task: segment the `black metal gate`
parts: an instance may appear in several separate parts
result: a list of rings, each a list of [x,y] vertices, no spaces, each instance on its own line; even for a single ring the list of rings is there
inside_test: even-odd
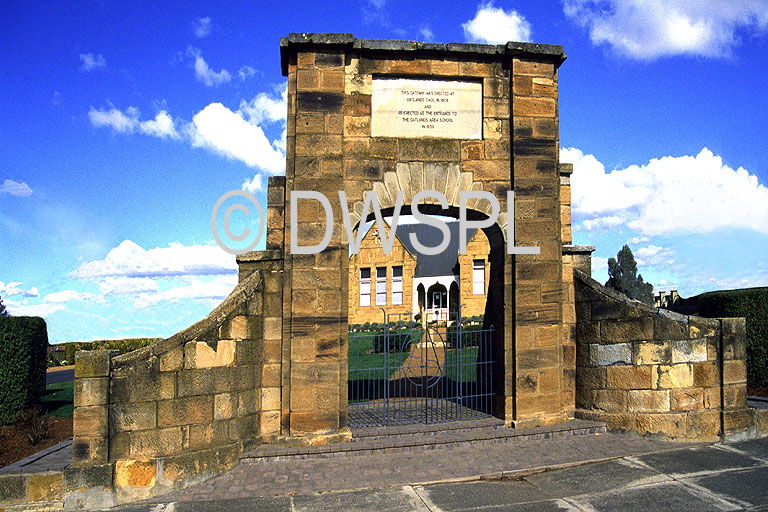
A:
[[[348,420],[351,427],[440,422],[491,416],[493,405],[493,365],[492,350],[493,326],[484,329],[481,323],[462,320],[460,312],[450,313],[441,310],[427,313],[420,321],[410,321],[411,315],[383,313],[384,323],[348,334]]]

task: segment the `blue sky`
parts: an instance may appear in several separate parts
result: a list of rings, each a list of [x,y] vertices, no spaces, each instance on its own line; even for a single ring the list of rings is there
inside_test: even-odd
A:
[[[595,246],[594,275],[606,280],[605,261],[629,241],[645,278],[660,288],[677,287],[684,296],[714,289],[768,285],[768,145],[765,141],[768,118],[765,84],[768,79],[768,1],[727,2],[653,0],[444,2],[426,3],[388,0],[363,0],[343,2],[6,2],[0,24],[0,294],[10,313],[45,316],[51,342],[142,336],[168,336],[205,316],[235,286],[235,258],[215,246],[210,227],[211,208],[225,191],[246,188],[264,202],[265,177],[283,171],[285,112],[278,40],[290,32],[351,32],[357,37],[425,40],[439,42],[526,40],[564,45],[568,58],[559,72],[561,160],[573,162],[574,241]]]

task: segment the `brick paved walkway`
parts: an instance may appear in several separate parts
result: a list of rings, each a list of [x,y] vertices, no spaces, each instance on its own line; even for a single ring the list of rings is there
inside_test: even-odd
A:
[[[614,434],[594,434],[500,444],[483,444],[476,446],[457,445],[409,451],[397,450],[383,450],[378,453],[358,456],[305,459],[264,459],[239,465],[231,471],[194,487],[164,496],[154,501],[162,502],[253,497],[358,489],[454,480],[468,480],[481,477],[513,476],[517,473],[524,474],[559,466],[689,447],[690,445],[660,442],[636,437]]]

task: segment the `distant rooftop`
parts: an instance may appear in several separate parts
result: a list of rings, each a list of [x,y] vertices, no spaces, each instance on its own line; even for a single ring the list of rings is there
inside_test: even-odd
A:
[[[281,65],[284,75],[287,74],[287,58],[291,50],[311,46],[331,46],[373,51],[401,52],[452,53],[483,55],[506,55],[513,56],[524,55],[535,56],[541,59],[554,61],[558,67],[566,58],[563,47],[558,45],[518,42],[509,42],[497,45],[468,43],[434,43],[404,40],[372,39],[363,39],[355,38],[351,33],[290,33],[288,37],[284,37],[280,39],[281,57]]]

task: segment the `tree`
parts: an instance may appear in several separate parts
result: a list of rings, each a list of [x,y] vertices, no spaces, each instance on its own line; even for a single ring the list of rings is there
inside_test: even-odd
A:
[[[9,316],[9,314],[6,309],[2,301],[2,299],[0,296],[0,316]]]
[[[651,305],[653,304],[653,285],[650,283],[645,283],[641,274],[637,274],[637,265],[631,250],[628,245],[624,245],[617,255],[617,258],[609,258],[608,263],[608,272],[609,278],[605,285],[625,294],[629,297]]]

